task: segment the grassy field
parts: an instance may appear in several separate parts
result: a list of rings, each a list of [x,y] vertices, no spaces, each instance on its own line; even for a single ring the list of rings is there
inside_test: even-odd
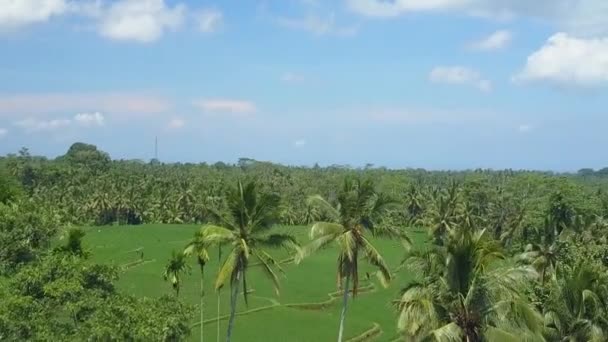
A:
[[[234,341],[331,341],[336,338],[341,304],[338,299],[324,308],[303,308],[288,304],[319,303],[330,299],[329,294],[336,291],[336,250],[329,248],[297,265],[284,264],[285,275],[281,280],[280,296],[276,295],[271,284],[255,266],[249,274],[249,285],[252,289],[248,308],[239,296],[238,312],[256,309],[261,310],[236,317]],[[122,274],[118,285],[122,290],[140,296],[156,296],[173,293],[170,284],[162,280],[161,274],[172,250],[181,250],[199,227],[188,225],[145,225],[141,226],[88,227],[85,245],[93,251],[93,261],[118,265],[129,265]],[[410,275],[400,271],[389,288],[384,289],[377,281],[361,281],[362,286],[373,284],[373,290],[361,294],[349,304],[345,333],[346,337],[351,338],[363,333],[378,323],[383,332],[374,341],[392,341],[395,337],[395,312],[389,303],[396,298],[400,288],[407,282]],[[217,266],[216,252],[206,268],[205,325],[205,340],[216,341],[217,293],[212,289]],[[180,297],[198,308],[199,302],[200,275],[193,259],[191,274],[185,277]],[[391,267],[395,268],[404,255],[404,250],[397,241],[375,240],[375,244]],[[290,231],[303,243],[307,243],[307,227],[286,227],[280,229]],[[228,315],[228,290],[221,293],[221,315]],[[412,233],[411,237],[420,244],[424,238],[424,234]],[[224,339],[227,320],[221,320],[221,334]],[[284,251],[278,250],[273,253],[280,259],[287,257]],[[192,340],[198,339],[198,326],[193,328]],[[136,262],[140,259],[139,248],[143,251],[143,262]],[[361,275],[371,268],[364,264]],[[192,325],[199,323],[198,312]]]

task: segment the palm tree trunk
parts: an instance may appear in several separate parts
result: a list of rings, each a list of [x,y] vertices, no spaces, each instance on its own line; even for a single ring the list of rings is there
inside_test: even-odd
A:
[[[221,331],[220,327],[221,299],[221,289],[217,291],[217,324],[216,322],[217,330],[217,342],[220,342],[220,335],[221,337],[220,329]],[[221,261],[222,253],[221,246],[222,245],[218,246],[218,274],[221,270]]]
[[[541,274],[541,286],[544,286],[545,282],[546,272],[546,268],[548,267],[544,266],[546,267],[543,267]]]
[[[237,298],[239,286],[240,271],[238,271],[235,282],[231,286],[232,293],[231,294],[231,304],[230,302],[231,309],[226,338],[226,342],[230,342],[233,328],[236,311]]]
[[[338,338],[338,342],[342,342],[343,341],[343,337],[344,323],[346,314],[348,298],[349,292],[350,274],[348,274],[345,281],[344,285],[343,294],[343,303],[340,320],[339,333]]]
[[[200,308],[200,341],[203,342],[204,340],[204,288],[204,269],[205,268],[201,267],[201,281]]]

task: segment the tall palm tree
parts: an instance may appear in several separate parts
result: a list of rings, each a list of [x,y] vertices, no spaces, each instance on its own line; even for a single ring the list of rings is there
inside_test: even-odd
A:
[[[542,317],[525,300],[521,292],[527,279],[536,274],[533,270],[525,268],[495,267],[494,262],[503,259],[498,243],[488,237],[485,230],[475,230],[458,227],[451,230],[448,235],[445,246],[433,246],[430,250],[413,253],[403,262],[422,275],[422,281],[410,283],[402,292],[401,298],[396,302],[399,312],[398,327],[408,340],[415,341],[435,340],[440,341],[463,341],[472,342],[490,340],[527,340],[531,341],[542,340]]]
[[[383,195],[376,192],[373,183],[369,180],[365,181],[347,178],[337,196],[335,206],[320,196],[312,196],[309,201],[317,206],[332,222],[317,222],[311,227],[310,234],[311,242],[300,250],[295,261],[299,262],[305,257],[332,243],[338,245],[338,267],[337,272],[338,286],[343,292],[343,301],[338,336],[338,342],[343,340],[344,323],[346,314],[349,292],[356,298],[359,283],[358,270],[358,264],[360,256],[379,269],[379,275],[384,282],[390,281],[391,275],[389,268],[379,253],[366,236],[365,231],[369,230],[374,235],[397,237],[409,242],[404,232],[396,228],[376,224],[381,216],[393,202]],[[352,290],[349,288],[352,280]]]
[[[412,184],[408,190],[406,194],[406,211],[409,223],[410,224],[417,224],[424,210],[423,203],[423,199],[420,192],[416,186]]]
[[[269,228],[276,222],[279,206],[279,197],[272,194],[258,193],[255,181],[244,185],[238,180],[237,187],[229,191],[226,198],[228,209],[226,213],[218,215],[221,225],[206,225],[200,230],[201,238],[208,246],[229,246],[230,250],[218,274],[215,285],[216,290],[221,290],[228,282],[231,288],[230,301],[230,314],[226,338],[227,342],[231,340],[236,311],[238,293],[241,285],[246,305],[248,301],[247,275],[250,260],[254,258],[258,261],[264,273],[272,282],[277,294],[279,289],[279,280],[274,268],[279,268],[277,261],[264,249],[277,247],[295,248],[296,244],[294,237],[288,234],[268,233]]]
[[[548,336],[551,340],[568,341],[606,341],[608,324],[608,318],[606,308],[606,299],[608,295],[608,284],[604,275],[596,269],[586,265],[579,265],[566,272],[559,272],[563,276],[555,281],[550,301],[545,312],[545,323],[548,329]]]
[[[195,233],[195,235],[193,238],[187,245],[184,250],[184,254],[187,256],[195,255],[198,264],[201,275],[200,284],[200,338],[201,342],[204,340],[204,294],[204,270],[205,266],[209,259],[209,256],[207,248],[208,247],[202,235],[200,230]]]
[[[455,189],[450,192],[445,194],[440,192],[434,196],[432,204],[426,214],[426,216],[423,220],[423,224],[429,227],[429,234],[434,238],[433,242],[437,245],[443,245],[444,243],[443,239],[447,232],[453,228],[457,223],[458,219],[457,204],[457,198],[454,193]]]
[[[165,281],[170,281],[173,289],[178,297],[181,286],[181,274],[190,272],[190,267],[184,254],[174,250],[171,257],[166,265],[163,273],[163,277]]]

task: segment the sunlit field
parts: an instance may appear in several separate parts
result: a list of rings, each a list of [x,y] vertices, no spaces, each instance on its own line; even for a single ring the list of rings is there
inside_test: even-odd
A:
[[[271,284],[254,265],[248,275],[248,285],[251,289],[248,307],[240,295],[234,334],[234,341],[268,341],[271,335],[273,341],[327,341],[336,339],[341,302],[340,294],[336,294],[336,251],[330,247],[296,265],[291,262],[285,250],[274,250],[276,258],[284,261],[280,295],[276,294]],[[139,226],[91,227],[86,229],[85,245],[92,251],[93,261],[117,265],[122,269],[118,286],[122,290],[138,296],[157,297],[164,294],[175,295],[170,285],[162,280],[162,270],[172,250],[182,250],[199,226],[191,225],[143,225]],[[373,274],[374,270],[364,263],[360,273],[362,291],[356,299],[349,304],[345,335],[349,339],[368,333],[374,333],[376,341],[391,341],[396,338],[395,311],[391,304],[401,288],[411,276],[407,271],[397,272],[389,288],[384,288]],[[218,299],[213,284],[217,269],[217,250],[214,250],[205,269],[204,325],[206,341],[215,341],[217,337],[217,315]],[[193,258],[190,274],[185,276],[180,294],[181,299],[199,309],[200,273]],[[373,243],[380,249],[391,268],[396,269],[404,255],[404,250],[399,242],[379,239]],[[220,339],[224,341],[229,307],[228,291],[223,290],[220,299]],[[275,228],[291,232],[302,243],[308,242],[308,228],[303,226]],[[191,339],[198,339],[200,316],[196,310]],[[424,238],[424,234],[411,232],[410,236],[418,246]]]

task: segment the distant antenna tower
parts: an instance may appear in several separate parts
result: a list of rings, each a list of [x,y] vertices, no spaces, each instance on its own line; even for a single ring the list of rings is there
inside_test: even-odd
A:
[[[155,140],[155,152],[154,156],[155,160],[158,160],[158,138],[156,135]]]

